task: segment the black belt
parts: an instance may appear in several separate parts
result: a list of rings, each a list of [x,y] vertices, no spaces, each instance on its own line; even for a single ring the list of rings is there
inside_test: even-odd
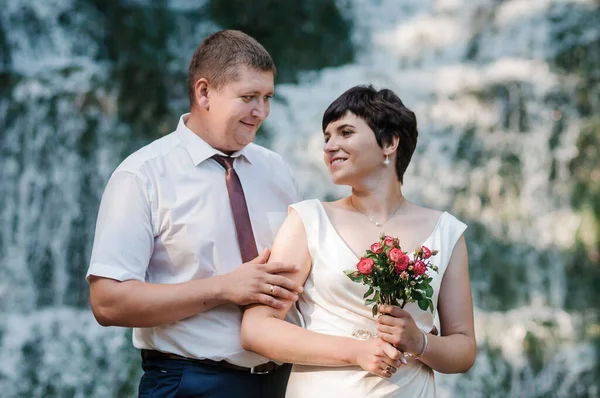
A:
[[[279,368],[281,366],[271,361],[251,368],[239,366],[228,362],[224,360],[218,361],[207,359],[199,359],[189,358],[175,354],[162,352],[154,350],[149,350],[141,349],[141,356],[143,360],[181,360],[188,361],[200,364],[214,366],[232,370],[242,371],[253,374],[266,374]]]

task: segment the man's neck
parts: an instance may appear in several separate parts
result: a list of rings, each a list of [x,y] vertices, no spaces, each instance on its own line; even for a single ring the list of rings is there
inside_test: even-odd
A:
[[[212,147],[222,152],[227,155],[230,155],[236,151],[226,150],[219,147],[219,146],[213,138],[208,129],[206,129],[206,123],[203,123],[201,117],[197,112],[192,109],[188,118],[184,121],[187,128],[195,134],[201,138]]]
[[[195,113],[193,108],[186,120],[184,120],[186,127],[205,141],[210,144],[211,144],[210,134],[208,132],[205,127],[205,123],[202,123],[201,118],[196,111]]]

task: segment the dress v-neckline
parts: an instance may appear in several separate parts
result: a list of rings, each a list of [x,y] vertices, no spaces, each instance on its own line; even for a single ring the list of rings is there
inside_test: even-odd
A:
[[[334,234],[337,238],[350,254],[351,254],[358,260],[363,257],[357,255],[354,251],[343,238],[337,230],[333,224],[323,204],[320,200],[316,199],[318,203],[326,221],[328,225],[333,231]],[[434,228],[427,238],[423,242],[420,246],[424,246],[434,235],[437,231],[446,212],[444,211],[439,217]],[[411,252],[409,250],[409,255]]]

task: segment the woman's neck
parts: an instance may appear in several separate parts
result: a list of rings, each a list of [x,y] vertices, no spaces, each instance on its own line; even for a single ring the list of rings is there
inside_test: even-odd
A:
[[[394,215],[403,212],[410,204],[405,198],[402,193],[400,184],[398,182],[397,186],[380,186],[370,190],[362,190],[353,188],[351,195],[347,199],[348,207],[361,213],[368,217],[373,222],[379,224],[383,224]]]

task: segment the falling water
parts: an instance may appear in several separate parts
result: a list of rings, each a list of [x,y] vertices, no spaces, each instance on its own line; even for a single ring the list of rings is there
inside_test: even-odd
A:
[[[439,397],[598,397],[600,373],[598,309],[600,298],[594,283],[599,281],[600,179],[596,145],[600,145],[600,4],[592,0],[459,0],[289,1],[296,11],[276,18],[305,18],[297,36],[275,34],[280,26],[268,18],[281,10],[267,2],[255,2],[265,26],[246,21],[231,25],[223,8],[235,1],[199,1],[0,0],[0,326],[0,388],[4,397],[134,397],[140,364],[127,329],[98,327],[90,313],[85,278],[99,198],[109,175],[126,154],[174,128],[178,115],[186,109],[185,73],[191,52],[205,34],[222,26],[246,28],[272,51],[282,71],[271,113],[259,140],[284,155],[293,167],[302,197],[335,198],[347,190],[332,186],[322,162],[320,122],[324,108],[349,86],[367,83],[395,90],[419,118],[419,145],[406,175],[405,195],[416,202],[451,212],[469,224],[467,232],[479,351],[475,368],[465,375],[437,375]],[[291,41],[296,53],[285,54]]]

